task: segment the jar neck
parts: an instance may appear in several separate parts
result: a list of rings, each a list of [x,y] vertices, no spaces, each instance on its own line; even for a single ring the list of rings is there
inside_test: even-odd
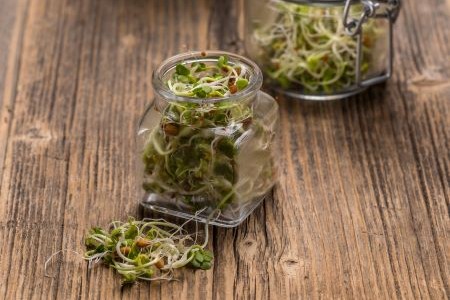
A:
[[[249,102],[253,100],[260,89],[263,82],[262,73],[258,66],[252,61],[242,56],[231,53],[219,51],[197,51],[176,55],[164,61],[153,73],[152,83],[156,98],[160,105],[164,103],[191,103],[199,105],[206,105],[216,103]],[[182,64],[203,63],[207,64],[216,63],[221,56],[226,56],[230,64],[242,67],[249,73],[248,80],[248,86],[242,90],[228,96],[212,98],[196,98],[177,95],[168,88],[167,81],[174,72],[177,65]]]

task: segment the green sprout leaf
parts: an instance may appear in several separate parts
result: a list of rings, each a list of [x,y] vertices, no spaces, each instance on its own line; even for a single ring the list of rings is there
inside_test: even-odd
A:
[[[238,89],[238,90],[242,90],[248,86],[248,80],[243,78],[236,80],[236,85]]]
[[[213,256],[212,252],[208,251],[208,250],[196,248],[196,251],[194,255],[192,260],[190,261],[189,266],[196,269],[201,269],[206,270],[211,268],[212,264]]]
[[[195,72],[201,72],[206,70],[206,64],[201,62],[202,63],[198,63],[198,65],[196,69],[195,68]]]
[[[226,67],[228,63],[228,59],[227,56],[220,56],[217,63],[217,66],[220,68]]]
[[[197,88],[193,90],[194,94],[199,98],[206,98],[207,94],[204,90],[203,88]]]
[[[176,73],[179,75],[184,75],[186,76],[190,74],[190,70],[188,68],[181,64],[178,64],[176,67]]]
[[[138,230],[136,226],[130,226],[125,232],[125,239],[133,239],[137,236],[138,232]]]
[[[188,76],[184,75],[178,75],[178,77],[177,78],[179,82],[186,83],[190,83],[190,78]]]
[[[212,92],[212,88],[209,86],[206,86],[202,87],[203,91],[207,94],[211,93]]]

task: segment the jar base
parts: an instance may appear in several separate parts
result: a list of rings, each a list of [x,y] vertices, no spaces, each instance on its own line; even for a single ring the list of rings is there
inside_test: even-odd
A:
[[[298,91],[281,89],[282,88],[272,88],[277,92],[287,96],[291,98],[302,100],[313,101],[328,101],[339,100],[347,98],[355,95],[365,91],[368,87],[361,87],[355,89],[334,94],[304,94]]]
[[[200,214],[188,213],[153,204],[149,197],[145,197],[140,203],[143,207],[153,210],[153,211],[185,219],[190,219],[193,221],[204,223],[208,222],[210,225],[214,225],[219,227],[223,227],[230,228],[235,227],[241,224],[261,203],[266,198],[267,194],[252,202],[253,203],[245,208],[245,209],[239,217],[234,219],[217,218],[213,218],[209,220],[207,216],[204,216]]]

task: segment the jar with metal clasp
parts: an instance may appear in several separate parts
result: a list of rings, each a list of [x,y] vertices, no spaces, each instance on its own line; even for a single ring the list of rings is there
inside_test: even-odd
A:
[[[344,98],[359,93],[368,87],[388,80],[392,76],[393,62],[393,25],[399,13],[401,0],[263,0],[247,0],[245,4],[245,24],[246,34],[245,43],[247,55],[259,64],[265,76],[265,83],[274,89],[294,98],[313,100],[331,100]]]

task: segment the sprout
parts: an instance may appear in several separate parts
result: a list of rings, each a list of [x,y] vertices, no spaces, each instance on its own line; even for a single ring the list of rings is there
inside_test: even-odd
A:
[[[185,233],[183,227],[187,222],[180,226],[161,219],[145,219],[139,222],[131,218],[126,222],[112,221],[110,231],[95,227],[91,229],[85,239],[86,250],[84,257],[91,264],[101,261],[117,271],[123,277],[123,284],[133,283],[137,280],[170,280],[174,269],[188,266],[193,268],[206,270],[211,268],[213,259],[213,253],[205,249],[207,242],[208,223],[206,226],[206,236],[205,241],[202,245],[196,244],[196,240],[192,239],[191,235]]]

